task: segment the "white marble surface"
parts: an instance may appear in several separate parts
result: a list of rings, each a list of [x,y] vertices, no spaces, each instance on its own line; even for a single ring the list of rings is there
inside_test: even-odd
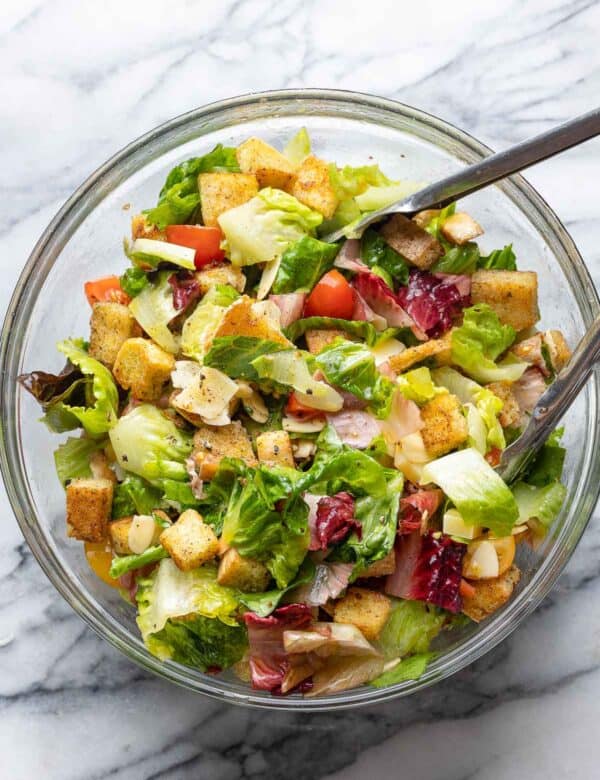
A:
[[[0,7],[0,164],[3,175],[0,224],[2,234],[0,308],[3,312],[21,267],[37,236],[63,201],[88,173],[127,141],[175,114],[215,99],[252,90],[304,86],[340,87],[392,96],[443,116],[498,148],[598,104],[600,89],[600,3],[590,0],[510,0],[504,3],[422,0],[417,4],[378,0],[210,0],[82,3],[75,0],[4,0]],[[187,693],[149,677],[96,637],[54,592],[24,544],[5,497],[0,492],[0,637],[14,637],[0,652],[0,777],[15,779],[149,778],[231,780],[250,777],[289,780],[334,776],[347,779],[396,777],[432,780],[600,777],[600,743],[597,734],[600,711],[600,525],[596,518],[551,597],[510,639],[463,673],[412,699],[353,713],[296,717],[231,708]],[[597,215],[600,142],[593,142],[531,171],[528,176],[566,222],[598,281],[600,277],[600,225]]]

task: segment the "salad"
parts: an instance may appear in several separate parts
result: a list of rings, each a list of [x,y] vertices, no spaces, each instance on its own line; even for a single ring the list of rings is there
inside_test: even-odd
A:
[[[54,451],[57,475],[66,493],[66,533],[80,542],[92,571],[132,605],[144,643],[152,654],[214,674],[229,671],[259,690],[316,697],[363,685],[384,686],[419,677],[436,654],[442,633],[485,619],[509,600],[519,580],[518,546],[539,544],[566,497],[561,477],[565,453],[556,430],[518,484],[506,485],[495,469],[504,448],[520,434],[539,396],[571,356],[559,330],[538,331],[537,274],[520,268],[511,245],[485,253],[476,241],[484,229],[457,205],[419,213],[411,220],[398,214],[357,238],[352,225],[364,214],[412,192],[418,184],[391,180],[375,165],[339,167],[314,155],[305,128],[281,152],[257,137],[182,162],[169,173],[155,206],[134,216],[124,250],[129,262],[121,275],[87,281],[84,291],[91,308],[90,333],[57,344],[67,363],[58,375],[36,370],[18,379],[43,407],[43,421],[53,433],[73,432]],[[343,227],[348,238],[334,245],[321,240],[328,231]]]

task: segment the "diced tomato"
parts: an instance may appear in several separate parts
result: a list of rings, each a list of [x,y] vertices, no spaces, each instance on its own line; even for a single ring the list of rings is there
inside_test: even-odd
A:
[[[119,277],[117,276],[109,276],[86,282],[84,286],[84,290],[88,301],[91,306],[98,302],[114,302],[126,305],[130,302],[130,298],[121,287]]]
[[[323,419],[325,414],[320,410],[302,404],[297,398],[296,394],[292,392],[289,397],[285,409],[286,413],[302,420]]]
[[[461,597],[466,598],[472,598],[476,595],[476,591],[475,587],[462,577],[459,588],[459,592]]]
[[[496,447],[492,447],[489,452],[485,456],[485,458],[489,464],[493,467],[497,466],[500,463],[502,452],[503,451]]]
[[[220,246],[223,236],[220,228],[195,225],[170,225],[166,227],[167,241],[174,244],[191,248],[196,251],[195,260],[195,265],[198,270],[212,262],[219,262],[223,260],[225,255]]]
[[[351,287],[343,275],[334,269],[324,275],[311,292],[306,302],[304,312],[304,317],[317,316],[325,316],[351,320],[354,308],[354,295]]]

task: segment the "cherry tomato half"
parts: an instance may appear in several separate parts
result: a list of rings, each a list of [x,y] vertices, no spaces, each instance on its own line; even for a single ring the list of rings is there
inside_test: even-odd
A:
[[[84,291],[88,301],[91,306],[98,302],[114,302],[127,305],[131,299],[122,289],[120,285],[120,281],[118,276],[109,276],[86,282],[84,286]]]
[[[351,319],[354,308],[354,294],[351,287],[343,275],[334,269],[324,275],[311,292],[306,302],[304,312],[304,317],[317,316],[322,316],[346,319]]]
[[[222,261],[226,255],[220,248],[220,244],[223,239],[223,235],[220,228],[195,225],[169,225],[166,229],[167,238],[168,242],[194,249],[196,253],[195,258],[195,267],[199,269],[212,262]]]
[[[285,409],[286,413],[295,417],[301,420],[308,420],[324,418],[324,413],[320,410],[302,404],[297,398],[296,394],[292,392],[289,397]]]

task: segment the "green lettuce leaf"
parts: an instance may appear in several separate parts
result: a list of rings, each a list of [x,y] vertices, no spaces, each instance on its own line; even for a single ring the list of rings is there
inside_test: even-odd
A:
[[[161,487],[164,480],[171,480],[186,482],[189,478],[184,464],[192,449],[192,436],[181,430],[164,414],[156,407],[150,404],[141,404],[119,419],[117,423],[111,430],[109,435],[118,463],[124,470],[142,477],[154,485]]]
[[[212,151],[200,157],[192,158],[178,165],[171,170],[160,192],[157,206],[146,212],[148,222],[162,229],[171,224],[183,224],[191,220],[200,205],[200,198],[198,190],[198,177],[199,173],[216,172],[239,172],[235,148],[223,146],[219,143]]]
[[[355,201],[361,212],[366,212],[378,210],[403,199],[420,189],[423,184],[416,182],[405,181],[377,186],[370,186],[362,193],[355,197]]]
[[[107,432],[117,422],[118,392],[111,373],[105,366],[90,356],[83,346],[82,339],[69,339],[58,343],[57,347],[73,365],[79,368],[85,378],[76,381],[69,389],[47,406],[43,421],[56,433],[82,426],[90,436],[97,437]]]
[[[133,298],[140,294],[145,287],[150,283],[146,272],[140,268],[134,266],[134,267],[129,268],[120,276],[120,285],[126,294]]]
[[[447,619],[446,613],[439,609],[420,601],[416,601],[393,599],[391,612],[379,638],[378,642],[386,660],[407,656],[414,653],[428,653],[431,641],[438,635]]]
[[[287,338],[295,342],[309,330],[316,329],[328,330],[332,329],[344,331],[350,335],[364,340],[368,346],[374,346],[395,336],[399,330],[395,328],[389,328],[383,331],[377,331],[371,323],[364,321],[355,321],[329,317],[314,316],[297,320],[282,331]]]
[[[404,397],[421,405],[432,399],[439,394],[447,392],[444,388],[437,387],[434,383],[429,369],[423,366],[406,372],[398,376],[397,384]]]
[[[183,324],[181,338],[181,350],[185,355],[201,361],[206,353],[208,347],[223,318],[227,307],[239,297],[239,293],[232,287],[228,285],[218,285],[209,290]]]
[[[461,246],[451,246],[447,248],[444,254],[434,265],[432,269],[432,273],[465,274],[471,274],[477,269],[480,258],[480,253],[478,245],[473,242],[469,242]]]
[[[452,246],[443,236],[441,232],[442,227],[448,218],[454,214],[456,210],[456,203],[452,203],[440,210],[439,214],[431,219],[424,229],[446,247],[448,248]]]
[[[160,347],[173,354],[177,354],[179,350],[179,339],[169,330],[168,325],[179,313],[173,304],[173,290],[167,279],[171,276],[172,271],[163,271],[158,273],[153,283],[146,286],[141,291],[131,302],[128,307],[134,317],[143,329]]]
[[[532,520],[537,520],[545,530],[549,528],[561,509],[566,496],[566,487],[557,481],[541,486],[534,486],[521,481],[513,486],[513,494],[519,510],[519,523],[527,523]]]
[[[124,239],[124,252],[134,265],[146,269],[156,269],[164,264],[174,265],[189,270],[195,270],[195,250],[193,249],[164,241],[144,238],[139,238],[130,243],[128,239]]]
[[[90,438],[76,438],[70,437],[54,451],[55,468],[60,482],[64,487],[71,479],[92,477],[89,461],[91,454],[102,449],[106,444],[106,440],[97,440]]]
[[[337,387],[350,392],[368,403],[371,410],[380,418],[386,418],[389,414],[395,386],[392,381],[380,374],[376,366],[374,357],[368,348],[363,345],[338,339],[320,352],[315,359],[315,365],[320,368],[328,382]]]
[[[426,464],[423,471],[422,484],[432,482],[439,486],[455,505],[466,524],[487,527],[497,536],[505,536],[509,534],[518,518],[519,513],[513,494],[497,473],[477,450],[471,447],[450,454]]]
[[[126,474],[124,480],[116,485],[113,493],[112,517],[116,519],[133,515],[150,515],[154,509],[160,508],[162,495],[161,490],[153,486],[141,477],[134,474]]]
[[[315,564],[307,557],[302,564],[295,579],[288,585],[284,588],[272,590],[260,593],[238,593],[239,601],[250,610],[261,617],[266,617],[275,609],[283,597],[289,592],[302,585],[307,584],[313,580],[315,573]]]
[[[204,364],[216,368],[234,379],[244,379],[250,381],[259,381],[259,376],[253,365],[253,361],[262,356],[278,352],[287,349],[284,344],[258,338],[242,336],[225,336],[215,338],[212,342],[211,347],[204,357]]]
[[[372,269],[376,267],[383,269],[390,276],[397,286],[408,284],[409,268],[407,263],[402,256],[391,247],[379,234],[375,229],[368,228],[363,235],[361,241],[361,248],[360,252],[362,260]],[[394,285],[390,285],[393,289]]]
[[[516,261],[516,257],[511,244],[505,246],[502,250],[493,250],[488,256],[480,257],[478,263],[478,268],[485,269],[517,271]]]
[[[160,545],[156,545],[148,548],[142,553],[123,556],[117,556],[113,558],[110,569],[110,575],[113,579],[117,579],[124,574],[130,571],[136,570],[148,565],[159,561],[168,557],[167,551]]]
[[[334,260],[339,250],[339,245],[326,243],[306,235],[287,248],[284,252],[272,288],[273,293],[280,294],[295,292],[310,292],[324,274],[333,267]]]
[[[283,154],[293,163],[299,165],[311,152],[311,144],[309,134],[306,128],[302,127],[290,140],[283,150]]]
[[[420,653],[401,660],[397,665],[390,670],[380,675],[369,683],[375,687],[385,687],[409,680],[417,680],[423,675],[427,667],[436,654],[434,653]]]
[[[498,316],[489,305],[481,303],[464,310],[463,325],[452,330],[451,343],[452,361],[477,381],[484,383],[496,381],[516,381],[526,369],[527,363],[508,359],[497,365],[496,360],[514,341],[516,334],[512,326],[501,324]]]
[[[338,168],[335,164],[331,164],[329,168],[330,182],[340,202],[364,193],[371,186],[376,187],[385,186],[397,183],[391,181],[380,169],[378,165],[370,165],[354,167],[346,165],[342,168]]]
[[[219,224],[225,235],[228,253],[233,265],[240,266],[273,262],[279,259],[286,248],[307,234],[311,234],[322,221],[322,215],[304,205],[294,197],[278,189],[264,188],[253,198],[240,206],[228,210],[219,217]]]
[[[305,355],[299,350],[285,350],[269,354],[265,354],[253,360],[252,365],[261,381],[267,380],[281,386],[293,388],[300,403],[329,412],[339,411],[343,405],[343,398],[331,387],[325,382],[314,379],[308,365]]]
[[[564,431],[562,427],[552,433],[528,468],[523,478],[528,484],[543,487],[561,479],[566,455],[566,449],[560,445],[560,441]]]

